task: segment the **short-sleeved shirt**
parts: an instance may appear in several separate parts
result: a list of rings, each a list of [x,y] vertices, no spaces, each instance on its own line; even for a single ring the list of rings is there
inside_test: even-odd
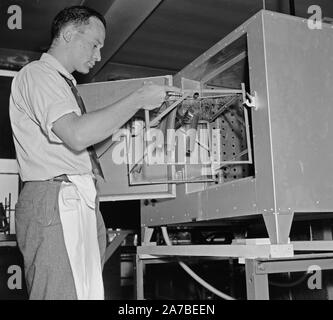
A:
[[[91,173],[91,161],[87,151],[78,152],[71,149],[52,131],[53,123],[66,114],[74,112],[78,115],[82,114],[69,86],[59,73],[59,72],[71,80],[76,85],[75,79],[52,55],[44,53],[38,61],[31,62],[20,70],[13,80],[10,99],[10,116],[20,176],[23,181],[47,180],[53,177],[64,174],[82,174]]]

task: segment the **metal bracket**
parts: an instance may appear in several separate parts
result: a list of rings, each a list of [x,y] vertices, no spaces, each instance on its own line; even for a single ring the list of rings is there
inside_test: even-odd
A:
[[[107,235],[109,240],[109,244],[107,246],[105,254],[105,262],[109,259],[116,250],[122,243],[128,235],[129,234],[134,232],[131,230],[117,230],[113,231],[112,229],[107,231]]]

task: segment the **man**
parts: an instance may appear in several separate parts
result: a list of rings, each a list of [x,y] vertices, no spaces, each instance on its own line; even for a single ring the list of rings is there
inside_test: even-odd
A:
[[[25,273],[30,299],[103,299],[102,267],[106,241],[105,229],[103,220],[96,204],[96,192],[92,170],[93,152],[88,152],[87,148],[103,140],[111,135],[125,123],[141,108],[154,108],[160,106],[167,90],[175,89],[150,84],[144,86],[123,99],[100,110],[86,114],[79,103],[72,73],[76,71],[85,74],[101,59],[100,51],[104,44],[106,25],[104,18],[94,10],[81,6],[63,9],[55,18],[52,27],[52,43],[48,52],[43,54],[39,61],[34,61],[23,68],[13,80],[10,102],[10,115],[20,175],[24,183],[16,208],[16,229],[18,245],[24,257]]]

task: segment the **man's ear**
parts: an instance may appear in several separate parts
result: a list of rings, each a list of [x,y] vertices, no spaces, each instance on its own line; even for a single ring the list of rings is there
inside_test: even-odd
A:
[[[62,33],[62,37],[66,43],[68,43],[72,40],[73,34],[73,28],[72,26],[68,26],[64,28]]]

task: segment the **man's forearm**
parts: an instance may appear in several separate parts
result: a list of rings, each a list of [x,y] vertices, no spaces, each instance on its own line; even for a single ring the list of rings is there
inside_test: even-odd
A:
[[[111,105],[95,111],[87,113],[77,118],[74,123],[75,127],[74,129],[83,147],[84,148],[97,143],[109,137],[129,120],[138,110],[138,102],[135,95],[131,95]]]
[[[81,151],[85,149],[89,146],[100,142],[109,137],[118,129],[128,121],[138,110],[140,103],[137,98],[137,94],[131,94],[123,99],[101,109],[78,116],[73,112],[62,117],[56,121],[54,123],[52,128],[55,133],[67,146],[76,151]]]
[[[165,97],[166,87],[150,84],[144,86],[131,94],[107,107],[79,116],[73,112],[62,117],[53,123],[53,130],[58,137],[69,147],[76,151],[81,151],[89,146],[102,141],[110,136],[123,125],[141,108],[152,109],[160,106],[163,102]]]

